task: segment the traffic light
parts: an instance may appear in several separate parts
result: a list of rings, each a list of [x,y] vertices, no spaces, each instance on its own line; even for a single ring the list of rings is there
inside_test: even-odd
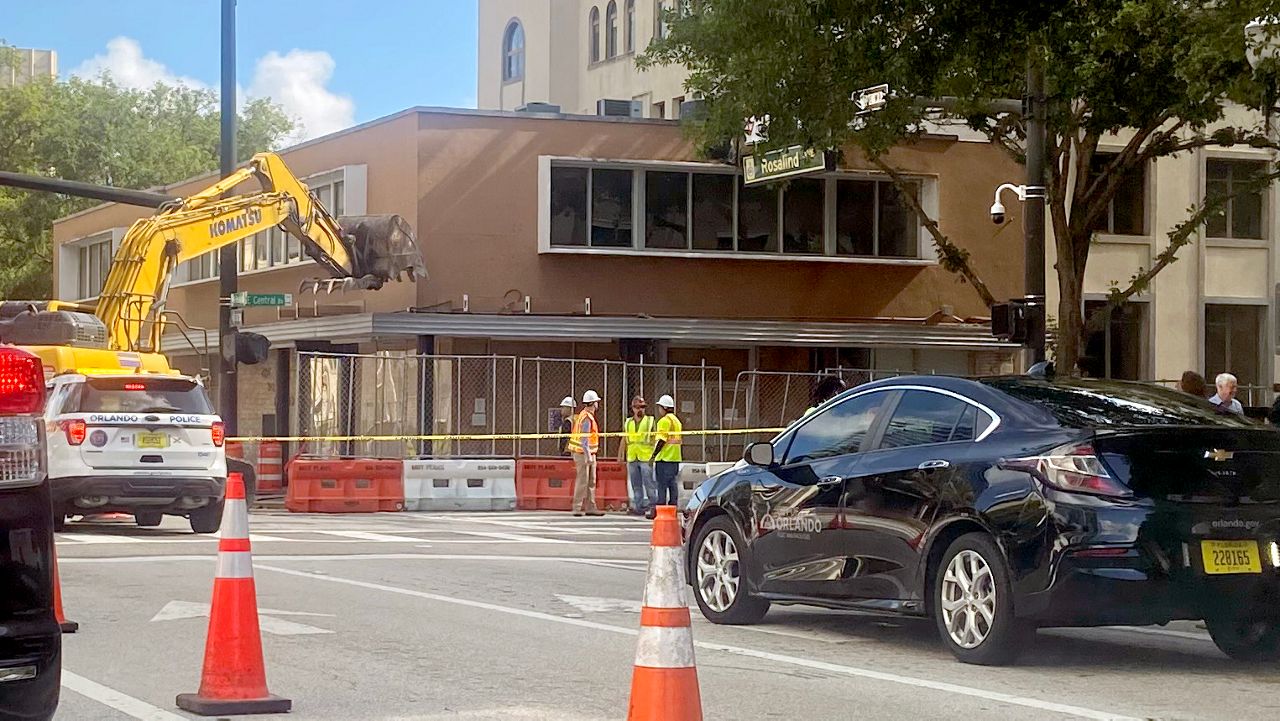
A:
[[[267,359],[271,342],[263,335],[249,332],[237,331],[235,340],[236,344],[236,359],[240,364],[251,365],[263,362]]]
[[[1013,299],[1008,302],[991,305],[992,331],[993,336],[1001,340],[1026,345],[1030,339],[1045,332],[1045,309],[1043,303],[1031,302],[1026,299]]]

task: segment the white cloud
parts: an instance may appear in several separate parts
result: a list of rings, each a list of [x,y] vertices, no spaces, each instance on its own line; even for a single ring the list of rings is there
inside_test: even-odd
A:
[[[119,85],[126,88],[144,90],[149,89],[159,82],[167,85],[206,89],[208,85],[193,78],[177,75],[160,62],[144,57],[140,44],[134,39],[122,36],[114,38],[107,43],[106,51],[86,60],[71,71],[71,75],[93,81],[106,73]]]
[[[285,143],[299,142],[350,127],[355,121],[355,103],[350,97],[334,93],[327,86],[333,75],[335,62],[327,52],[292,49],[285,54],[273,50],[257,60],[249,89],[238,88],[238,100],[242,106],[245,98],[268,97],[299,125]],[[120,36],[109,41],[105,51],[85,61],[71,71],[71,75],[92,81],[107,73],[120,86],[132,89],[149,89],[157,83],[201,89],[217,89],[197,79],[176,74],[163,63],[145,56],[137,39]]]
[[[354,125],[355,109],[354,101],[349,97],[336,94],[326,87],[333,74],[335,62],[327,52],[294,49],[283,55],[273,50],[258,60],[248,95],[252,97],[269,97],[298,122],[300,126],[289,140],[300,141],[340,130]]]

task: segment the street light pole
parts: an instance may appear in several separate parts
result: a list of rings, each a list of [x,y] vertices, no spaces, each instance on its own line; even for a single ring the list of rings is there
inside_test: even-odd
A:
[[[227,436],[235,436],[238,431],[238,398],[235,329],[232,325],[231,295],[238,290],[236,244],[230,244],[219,250],[220,269],[219,276],[219,338],[220,350],[218,366],[219,378],[218,388],[219,412],[224,422]],[[236,170],[236,59],[235,18],[236,0],[221,0],[221,105],[220,174],[225,178]]]
[[[1035,57],[1028,62],[1025,117],[1026,135],[1026,173],[1024,210],[1025,262],[1024,281],[1029,323],[1027,345],[1033,364],[1045,360],[1046,289],[1045,284],[1045,220],[1047,193],[1045,186],[1046,126],[1046,106],[1043,68]]]

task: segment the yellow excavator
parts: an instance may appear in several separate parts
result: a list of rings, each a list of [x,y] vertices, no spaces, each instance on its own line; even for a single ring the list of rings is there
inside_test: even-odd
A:
[[[172,373],[160,343],[166,327],[182,325],[164,307],[177,265],[276,226],[299,241],[307,254],[325,268],[332,278],[314,281],[311,288],[376,289],[391,280],[426,278],[422,256],[411,227],[399,214],[334,218],[274,152],[256,154],[245,167],[192,196],[166,201],[153,216],[136,221],[122,238],[96,303],[82,304],[60,301],[6,301],[0,304],[0,342],[23,346],[42,358],[47,375],[76,370]],[[261,185],[261,191],[228,196],[237,186],[253,179]]]

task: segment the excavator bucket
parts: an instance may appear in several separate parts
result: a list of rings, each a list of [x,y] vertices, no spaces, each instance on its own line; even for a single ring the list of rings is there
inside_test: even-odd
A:
[[[408,222],[399,214],[342,217],[337,220],[347,241],[353,262],[352,277],[308,281],[303,283],[302,291],[318,292],[322,287],[331,293],[334,289],[348,290],[377,289],[390,280],[407,280],[413,283],[428,276],[414,232]]]

